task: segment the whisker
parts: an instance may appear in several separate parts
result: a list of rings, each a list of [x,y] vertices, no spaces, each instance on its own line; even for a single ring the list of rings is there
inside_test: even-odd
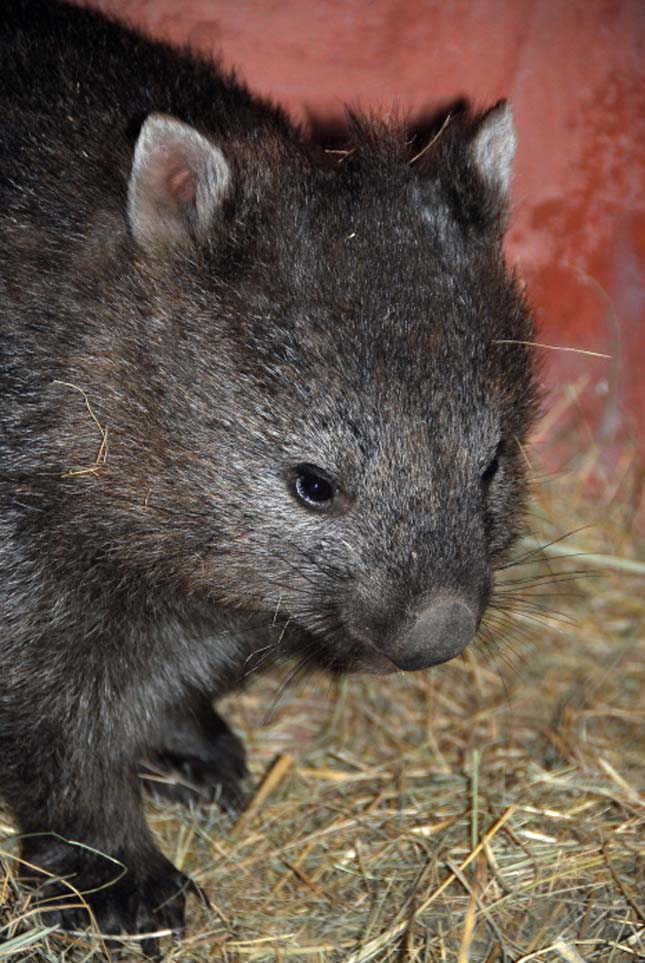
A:
[[[519,616],[534,617],[538,619],[543,615],[542,624],[549,624],[548,619],[565,625],[574,626],[578,623],[572,617],[565,613],[550,609],[544,606],[532,606],[527,603],[523,605],[517,604],[512,606],[492,605],[495,610],[507,612],[511,618],[516,614]]]
[[[497,653],[504,652],[512,631],[516,640],[525,646],[532,647],[535,641],[533,635],[523,626],[490,623],[488,627],[489,637],[488,636],[486,647],[491,649]]]
[[[524,564],[527,559],[542,552],[546,549],[561,542],[574,535],[591,527],[590,525],[584,525],[576,528],[545,543],[539,545],[534,548],[527,551],[521,555],[500,566],[500,570],[513,567],[517,565]]]
[[[573,570],[544,574],[538,574],[509,579],[500,579],[496,584],[502,587],[509,586],[537,585],[541,586],[551,584],[561,584],[568,581],[576,581],[583,577],[587,578],[587,572],[580,570]]]
[[[314,651],[308,654],[303,656],[289,671],[280,684],[274,697],[262,720],[262,725],[268,725],[272,720],[278,705],[290,685],[294,683],[305,671],[308,665],[312,663],[315,656]]]

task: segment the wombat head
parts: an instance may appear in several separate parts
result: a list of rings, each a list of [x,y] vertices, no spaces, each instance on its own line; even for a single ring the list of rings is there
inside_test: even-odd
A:
[[[331,668],[416,669],[447,660],[462,651],[477,630],[491,592],[493,574],[516,533],[525,491],[524,441],[535,410],[536,394],[531,357],[532,320],[519,286],[504,264],[502,242],[515,141],[510,108],[502,103],[483,115],[455,115],[421,154],[411,158],[403,133],[356,119],[353,146],[325,163],[301,141],[276,138],[268,145],[215,143],[175,119],[154,115],[145,122],[137,143],[129,190],[129,224],[143,264],[171,264],[174,288],[165,313],[192,335],[171,346],[190,374],[190,406],[172,437],[182,448],[171,469],[185,471],[184,495],[187,539],[191,586],[230,606],[276,613],[314,636],[312,657]]]

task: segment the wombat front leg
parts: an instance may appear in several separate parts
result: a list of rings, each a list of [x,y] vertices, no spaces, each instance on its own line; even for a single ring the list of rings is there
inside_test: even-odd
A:
[[[189,878],[164,857],[150,838],[140,839],[136,848],[117,846],[108,853],[109,846],[100,852],[74,839],[74,832],[70,826],[65,837],[48,833],[28,838],[23,847],[23,859],[36,869],[24,868],[21,875],[24,881],[37,886],[37,906],[46,925],[59,925],[62,929],[84,930],[94,923],[112,947],[109,936],[121,934],[155,933],[161,930],[171,930],[176,936],[183,933],[185,921],[185,894],[199,891]],[[158,939],[151,936],[140,942],[144,953],[155,958],[159,953]]]
[[[3,747],[7,795],[23,835],[21,876],[37,889],[37,902],[46,923],[69,929],[85,929],[94,922],[103,934],[154,932],[164,928],[180,933],[184,925],[186,891],[197,888],[162,855],[151,836],[143,812],[136,761],[141,748],[141,717],[128,716],[125,699],[115,705],[115,693],[102,706],[97,685],[89,698],[72,699],[70,694],[60,701],[54,719],[51,699],[47,720],[33,719],[29,728],[23,718],[19,728],[21,744],[14,749]],[[143,940],[143,951],[153,955],[159,950],[156,938]]]
[[[248,775],[244,746],[222,717],[213,710],[210,700],[200,693],[195,693],[192,698],[177,706],[162,723],[160,746],[147,756],[141,768],[141,774],[146,790],[157,799],[178,802],[191,807],[217,802],[226,812],[236,816],[243,808],[246,799],[241,783]]]

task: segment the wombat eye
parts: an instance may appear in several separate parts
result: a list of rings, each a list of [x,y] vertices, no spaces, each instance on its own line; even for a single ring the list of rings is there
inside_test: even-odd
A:
[[[293,489],[297,498],[308,507],[317,510],[324,510],[330,507],[336,493],[336,486],[324,470],[310,464],[300,464],[294,469],[293,478]]]

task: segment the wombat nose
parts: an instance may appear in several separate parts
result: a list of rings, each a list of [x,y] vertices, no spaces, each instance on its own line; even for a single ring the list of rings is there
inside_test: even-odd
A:
[[[443,599],[430,605],[420,612],[404,639],[400,651],[391,657],[401,670],[415,670],[442,663],[461,653],[471,640],[477,630],[477,620],[475,614],[468,604],[461,599]]]

